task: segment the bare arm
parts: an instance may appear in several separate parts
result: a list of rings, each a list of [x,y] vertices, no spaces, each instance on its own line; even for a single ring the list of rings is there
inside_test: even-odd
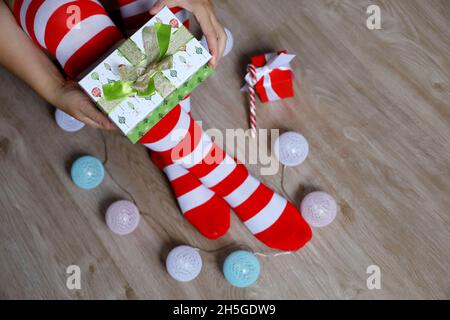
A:
[[[26,83],[47,101],[81,121],[93,127],[108,129],[113,129],[114,125],[100,112],[85,94],[81,91],[76,83],[72,81],[67,81],[45,53],[36,46],[18,26],[12,14],[6,4],[0,0],[0,64]]]

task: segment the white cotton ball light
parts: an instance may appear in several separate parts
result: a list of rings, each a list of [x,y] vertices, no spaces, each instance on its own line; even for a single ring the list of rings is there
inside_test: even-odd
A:
[[[227,36],[227,40],[223,55],[223,57],[227,56],[231,51],[234,45],[234,40],[233,36],[231,32],[228,28],[224,28],[225,32]],[[203,35],[200,41],[201,45],[209,51],[209,48],[206,39],[207,38]]]
[[[190,246],[183,245],[172,249],[167,257],[166,262],[166,268],[170,276],[174,279],[181,282],[188,282],[193,280],[199,275],[202,268],[202,260],[200,255],[198,251]]]
[[[84,123],[78,120],[64,112],[58,109],[55,112],[55,119],[58,126],[62,129],[67,132],[75,132],[81,130],[85,125]]]
[[[336,217],[337,213],[337,205],[335,200],[330,194],[323,192],[317,191],[309,194],[302,200],[301,206],[300,210],[304,219],[313,227],[319,228],[324,227],[332,223]]]
[[[302,164],[306,159],[308,155],[309,151],[309,145],[307,141],[304,136],[298,133],[294,132],[287,132],[279,136],[274,145],[274,152],[276,157],[283,165],[288,166],[296,166]]]

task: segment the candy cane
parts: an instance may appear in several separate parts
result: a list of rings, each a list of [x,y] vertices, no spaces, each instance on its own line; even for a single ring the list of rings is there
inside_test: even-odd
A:
[[[250,64],[247,70],[250,74],[252,79],[252,82],[250,86],[249,84],[249,96],[250,116],[250,120],[251,134],[252,138],[256,138],[256,129],[257,125],[256,116],[256,96],[254,86],[256,85],[257,81],[256,73],[256,69],[254,65]]]

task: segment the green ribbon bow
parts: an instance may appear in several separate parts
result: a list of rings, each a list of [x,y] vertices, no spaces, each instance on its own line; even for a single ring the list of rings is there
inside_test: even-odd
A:
[[[153,26],[148,26],[143,29],[142,33],[144,48],[144,52],[130,39],[126,40],[125,43],[117,50],[133,65],[129,66],[123,65],[119,66],[119,71],[121,80],[105,84],[102,86],[104,97],[103,105],[107,109],[111,109],[112,104],[116,105],[129,96],[136,94],[141,97],[148,97],[158,92],[164,99],[176,89],[169,80],[164,75],[162,71],[173,68],[173,56],[177,51],[191,40],[193,35],[182,25],[175,33],[171,34],[171,25],[158,23]]]

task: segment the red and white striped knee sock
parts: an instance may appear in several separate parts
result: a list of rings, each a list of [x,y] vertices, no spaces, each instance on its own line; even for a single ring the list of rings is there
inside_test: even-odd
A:
[[[149,12],[156,2],[156,0],[118,0],[119,5],[121,14],[124,24],[125,28],[131,32],[136,30],[141,27],[152,17]],[[189,16],[187,11],[179,7],[174,7],[170,9],[184,25],[189,29]]]
[[[194,176],[188,171],[180,165],[174,163],[169,159],[162,157],[157,153],[150,151],[151,158],[156,165],[165,173],[171,185],[178,202],[180,209],[184,216],[201,234],[210,239],[216,239],[224,235],[230,227],[230,207],[223,199],[207,188]],[[189,96],[180,102],[180,106],[186,113],[190,113],[190,98]]]
[[[250,175],[244,165],[237,163],[212,142],[210,138],[181,107],[177,106],[150,130],[140,141],[150,149],[158,153],[162,158],[180,165],[186,169],[201,181],[204,185],[223,198],[233,209],[249,230],[261,241],[271,248],[288,251],[300,249],[312,238],[311,229],[302,217],[299,211],[293,205]]]
[[[80,74],[112,48],[122,38],[122,34],[109,17],[103,7],[98,1],[88,0],[17,0],[13,9],[16,19],[25,32],[41,47],[46,50],[56,58],[68,76],[74,78]]]
[[[229,227],[230,209],[228,205],[219,197],[210,190],[203,186],[199,180],[179,165],[166,161],[155,153],[151,153],[151,158],[159,168],[165,172],[171,184],[181,210],[185,218],[205,236],[211,239],[217,238],[225,234]],[[149,11],[157,0],[118,0],[121,14],[125,28],[131,33],[146,23],[151,17]],[[170,9],[184,25],[189,28],[188,12],[178,7]],[[185,112],[190,113],[190,98],[188,97],[179,103]]]

